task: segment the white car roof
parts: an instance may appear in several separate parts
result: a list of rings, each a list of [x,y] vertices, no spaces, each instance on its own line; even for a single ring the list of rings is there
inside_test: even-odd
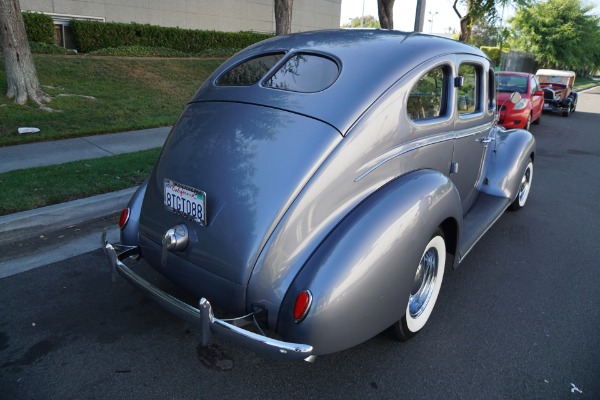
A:
[[[556,76],[567,77],[576,76],[575,72],[571,71],[556,70],[550,69],[539,69],[536,73],[536,75],[541,75]]]

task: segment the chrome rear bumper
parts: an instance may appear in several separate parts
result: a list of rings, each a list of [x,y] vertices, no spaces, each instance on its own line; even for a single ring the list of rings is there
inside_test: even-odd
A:
[[[270,338],[247,330],[227,321],[215,317],[209,301],[204,298],[200,299],[198,308],[193,307],[156,287],[134,272],[120,261],[128,257],[140,254],[138,247],[128,247],[118,254],[115,247],[121,247],[107,242],[104,233],[102,239],[102,246],[111,264],[111,274],[114,280],[118,274],[155,301],[162,307],[173,314],[191,323],[200,328],[202,346],[207,346],[213,334],[221,336],[232,342],[259,354],[279,359],[292,361],[303,360],[312,361],[313,346],[302,344],[290,343]]]

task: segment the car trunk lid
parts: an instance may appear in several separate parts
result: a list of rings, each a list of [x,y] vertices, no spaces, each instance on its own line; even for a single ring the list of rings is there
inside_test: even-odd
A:
[[[156,254],[166,230],[183,223],[189,231],[189,242],[184,250],[170,252],[169,257],[177,257],[207,273],[241,286],[246,285],[255,262],[273,229],[306,183],[342,138],[341,134],[331,126],[308,117],[268,107],[230,102],[201,102],[188,105],[167,139],[160,157],[148,183],[140,218],[140,234],[143,252],[146,245],[148,254]],[[168,209],[164,204],[165,182],[172,182],[206,193],[206,225],[202,225]],[[164,267],[156,256],[150,262],[163,273],[177,282],[186,282],[178,273],[177,266]],[[204,282],[189,282],[182,285],[197,295],[202,295]]]

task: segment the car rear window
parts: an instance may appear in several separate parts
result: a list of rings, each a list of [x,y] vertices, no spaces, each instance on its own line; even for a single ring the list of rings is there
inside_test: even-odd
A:
[[[339,75],[339,68],[337,63],[326,57],[310,54],[295,54],[265,82],[264,86],[272,88],[297,92],[310,93],[318,92],[327,88],[333,84]]]
[[[270,69],[286,54],[282,52],[283,53],[278,53],[263,55],[253,58],[235,66],[227,71],[218,78],[217,85],[226,86],[248,86],[256,83],[265,76]]]

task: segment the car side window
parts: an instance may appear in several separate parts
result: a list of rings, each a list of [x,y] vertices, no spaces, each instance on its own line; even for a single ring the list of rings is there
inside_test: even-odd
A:
[[[235,66],[224,73],[219,77],[216,83],[221,86],[249,86],[255,84],[284,56],[284,53],[271,54],[263,55],[253,58]]]
[[[441,66],[431,70],[420,79],[410,92],[407,103],[407,113],[409,118],[414,121],[439,117],[445,115],[446,93],[446,89],[449,75],[447,67]]]
[[[308,54],[295,54],[287,60],[288,61],[264,83],[265,87],[304,93],[313,93],[321,91],[332,85],[338,77],[339,73],[339,67],[334,61],[326,57]]]
[[[533,96],[533,95],[536,91],[541,90],[540,84],[535,76],[532,76],[532,91],[531,95]]]
[[[481,68],[475,65],[469,64],[462,64],[459,68],[458,75],[463,78],[462,86],[458,88],[458,93],[457,106],[459,115],[474,113],[481,111],[480,100],[479,101],[481,90]]]

